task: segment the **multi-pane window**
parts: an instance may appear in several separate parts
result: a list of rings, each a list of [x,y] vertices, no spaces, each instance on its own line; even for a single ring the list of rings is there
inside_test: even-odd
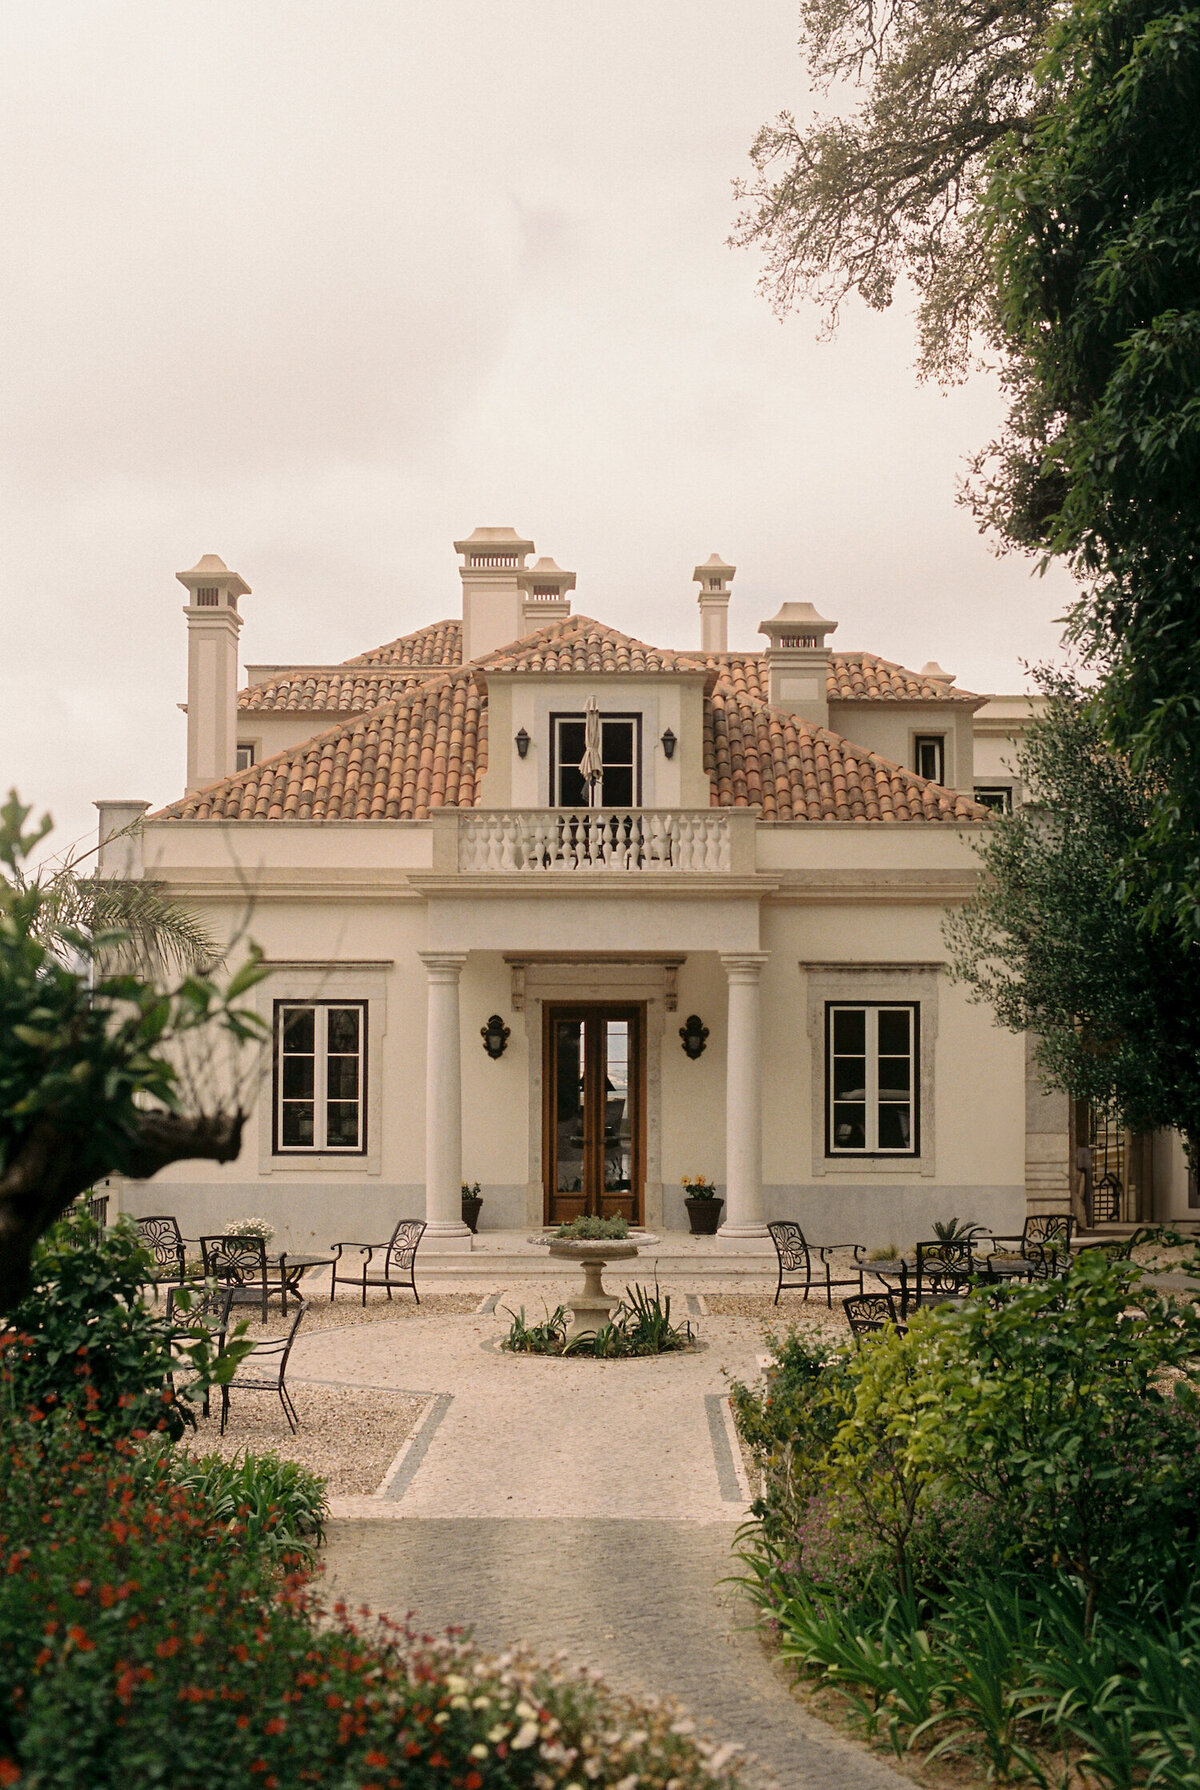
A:
[[[365,1149],[364,1077],[366,1032],[366,1004],[334,1002],[276,1003],[276,1151],[361,1152]]]
[[[1011,813],[1013,804],[1013,794],[1011,785],[1000,785],[998,786],[975,786],[974,799],[980,805],[995,812]]]
[[[917,774],[939,784],[945,784],[945,735],[932,735],[916,736],[914,740],[914,768]]]
[[[640,717],[635,715],[604,715],[599,718],[601,775],[594,799],[595,805],[610,807],[632,807],[640,804]],[[568,807],[588,805],[588,791],[580,767],[585,752],[586,724],[584,715],[555,715],[552,722],[552,805]]]
[[[827,1004],[827,1155],[917,1155],[918,1149],[917,1067],[919,1007],[916,1003]]]

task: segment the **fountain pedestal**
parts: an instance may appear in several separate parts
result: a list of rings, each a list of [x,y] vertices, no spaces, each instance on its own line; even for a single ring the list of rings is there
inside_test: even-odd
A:
[[[558,1238],[552,1232],[529,1239],[548,1247],[552,1256],[576,1262],[582,1270],[583,1286],[570,1300],[571,1323],[567,1337],[568,1344],[585,1334],[594,1333],[608,1323],[619,1299],[605,1292],[602,1281],[603,1271],[608,1262],[636,1257],[642,1243],[658,1243],[658,1237],[646,1234],[626,1239],[582,1239]]]

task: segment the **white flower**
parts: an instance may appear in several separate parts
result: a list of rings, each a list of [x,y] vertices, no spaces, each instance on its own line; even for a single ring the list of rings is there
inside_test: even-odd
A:
[[[486,1759],[488,1756],[488,1748],[479,1742],[470,1749],[470,1756],[477,1759]]]
[[[515,1713],[524,1720],[536,1720],[537,1714],[537,1710],[523,1699],[516,1704]]]
[[[447,1689],[454,1695],[460,1694],[466,1691],[468,1687],[468,1680],[456,1674],[448,1674],[445,1681]]]
[[[614,1790],[637,1790],[637,1787],[640,1782],[640,1778],[638,1773],[632,1773],[621,1780],[614,1786]]]
[[[536,1721],[525,1720],[510,1743],[514,1751],[530,1748],[538,1738],[539,1732]]]

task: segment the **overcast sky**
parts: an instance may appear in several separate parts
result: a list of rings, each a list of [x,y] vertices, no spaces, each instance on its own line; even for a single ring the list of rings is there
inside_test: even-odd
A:
[[[0,782],[55,813],[58,842],[94,833],[94,797],[175,798],[184,780],[185,629],[175,572],[216,551],[248,581],[242,662],[335,661],[459,609],[454,541],[478,524],[513,524],[579,577],[575,608],[663,645],[699,643],[692,565],[715,550],[738,565],[730,627],[734,645],[762,645],[756,626],[788,599],[808,599],[839,622],[835,647],[868,648],[917,667],[932,657],[977,691],[1023,688],[1021,664],[1053,651],[1069,584],[992,554],[954,498],[965,455],[988,438],[1000,412],[986,379],[946,393],[915,382],[911,315],[851,309],[832,344],[809,307],[779,323],[757,291],[755,256],[728,248],[732,189],[757,126],[784,106],[809,111],[791,0],[147,0],[144,0],[9,0],[1,56],[0,465],[5,581],[0,697]]]

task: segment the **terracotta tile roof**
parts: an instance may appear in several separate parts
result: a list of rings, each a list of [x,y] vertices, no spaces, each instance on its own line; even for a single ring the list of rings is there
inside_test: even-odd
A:
[[[156,818],[244,820],[424,819],[436,807],[474,805],[487,760],[486,710],[482,694],[469,672],[462,671],[414,687],[410,692],[167,807]]]
[[[462,623],[455,618],[432,624],[343,662],[349,666],[374,666],[394,668],[422,668],[459,666],[462,662]]]
[[[834,653],[831,658],[827,682],[827,696],[829,701],[898,701],[979,702],[983,699],[955,686],[946,686],[870,653]],[[768,700],[766,653],[731,653],[704,656],[704,664],[717,671],[720,684],[728,684],[736,691],[764,701]]]
[[[312,691],[297,685],[270,705],[316,709],[336,696],[338,704],[352,710],[374,690],[380,699],[337,726],[162,810],[160,818],[232,820],[341,819],[423,819],[436,807],[477,805],[487,760],[487,704],[483,686],[488,672],[709,672],[713,685],[705,702],[704,749],[713,806],[760,806],[767,820],[924,821],[960,823],[987,818],[969,798],[926,781],[898,765],[765,702],[763,654],[689,655],[657,649],[583,616],[573,616],[460,670],[368,667],[378,654],[431,651],[440,631],[443,651],[458,634],[458,623],[440,624],[338,668],[310,673]],[[945,699],[945,689],[869,654],[835,655],[836,700],[848,686],[862,699]],[[282,681],[262,688],[284,694]]]
[[[984,819],[986,813],[967,797],[924,780],[879,755],[857,747],[836,734],[739,693],[720,681],[705,706],[705,757],[715,806],[762,806],[763,820],[928,821],[968,822]]]
[[[287,671],[263,683],[249,686],[239,693],[238,706],[240,712],[282,711],[355,712],[371,709],[439,675],[437,671],[344,670],[339,667]]]
[[[482,669],[516,673],[622,673],[695,672],[707,669],[701,656],[654,647],[582,615],[576,615],[548,625],[537,632],[478,661]]]

